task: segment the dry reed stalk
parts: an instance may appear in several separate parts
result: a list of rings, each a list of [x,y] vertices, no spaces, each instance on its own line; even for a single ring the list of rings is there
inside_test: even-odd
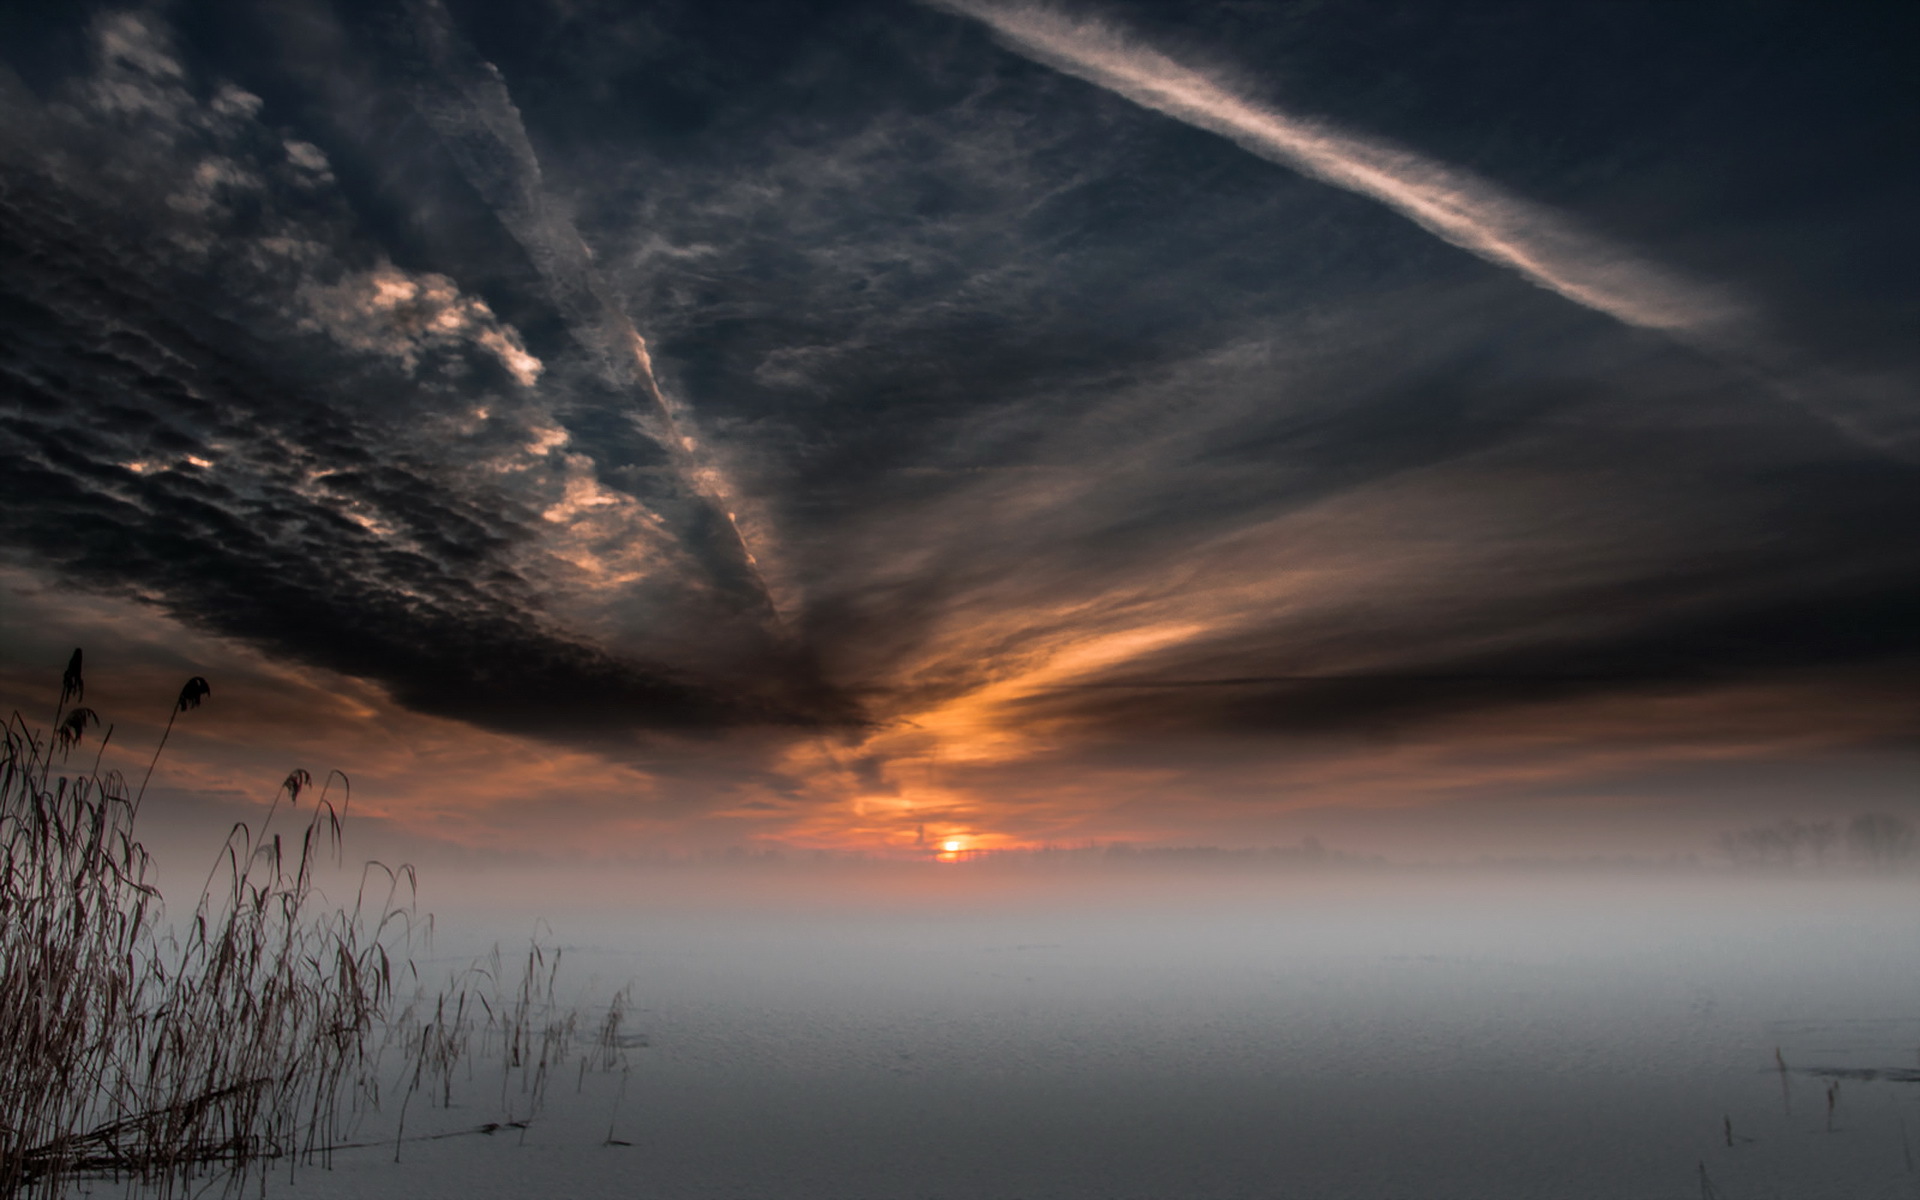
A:
[[[78,650],[65,675],[52,738],[42,738],[15,713],[0,741],[0,1048],[0,1196],[60,1196],[76,1176],[106,1172],[129,1176],[164,1198],[212,1173],[237,1181],[266,1160],[316,1151],[336,1140],[342,1092],[367,1074],[369,1039],[391,994],[393,967],[387,939],[400,908],[368,914],[310,912],[314,868],[326,851],[339,849],[340,820],[327,781],[293,847],[278,833],[235,825],[223,853],[226,871],[210,879],[182,939],[162,929],[160,895],[147,881],[151,860],[133,833],[139,796],[117,772],[52,776],[56,751],[64,759],[99,718],[66,702],[85,696]],[[197,676],[184,687],[168,723],[209,694]],[[295,805],[311,779],[295,771],[275,798]]]
[[[411,868],[368,864],[353,908],[328,910],[315,905],[315,871],[330,854],[338,862],[349,785],[344,774],[329,774],[293,842],[271,828],[282,805],[297,809],[314,784],[304,769],[287,775],[258,830],[235,824],[182,936],[163,928],[161,896],[147,881],[151,860],[133,832],[141,794],[114,771],[52,776],[54,755],[65,759],[99,717],[67,702],[85,698],[79,650],[68,664],[51,736],[42,738],[15,713],[0,740],[0,1197],[61,1197],[78,1178],[105,1173],[135,1181],[161,1200],[218,1181],[235,1191],[274,1161],[325,1163],[348,1142],[352,1123],[379,1107],[383,1055],[398,1050],[406,1083],[395,1144],[404,1139],[406,1103],[422,1088],[450,1107],[455,1069],[498,1042],[504,1119],[466,1133],[525,1126],[542,1103],[550,1073],[570,1057],[580,1018],[554,1003],[560,954],[532,945],[518,988],[506,990],[497,952],[430,996],[420,990],[396,1012],[395,983],[401,968],[418,975],[399,948],[412,943],[416,879]],[[620,1035],[624,992],[603,1021],[580,1069],[626,1067],[625,1048],[645,1042]],[[197,676],[184,687],[166,726],[210,694]]]

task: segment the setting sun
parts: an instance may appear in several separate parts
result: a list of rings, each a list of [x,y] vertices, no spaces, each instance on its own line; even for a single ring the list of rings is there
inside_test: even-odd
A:
[[[960,851],[964,848],[964,843],[958,839],[949,839],[942,843],[942,850],[947,853],[956,853]]]

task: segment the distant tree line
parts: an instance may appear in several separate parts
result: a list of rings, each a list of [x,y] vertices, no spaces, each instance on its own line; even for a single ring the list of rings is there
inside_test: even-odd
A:
[[[1834,820],[1807,822],[1789,819],[1722,834],[1720,846],[1730,861],[1739,866],[1787,868],[1822,867],[1841,858],[1835,851],[1843,851],[1845,861],[1876,870],[1891,870],[1913,865],[1920,854],[1920,840],[1911,821],[1889,813],[1871,812],[1852,817],[1843,832]]]

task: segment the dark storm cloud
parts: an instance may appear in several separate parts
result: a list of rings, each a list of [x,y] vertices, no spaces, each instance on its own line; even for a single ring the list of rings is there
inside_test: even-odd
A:
[[[1025,707],[1036,716],[1063,715],[1089,726],[1136,736],[1222,732],[1301,736],[1353,728],[1375,733],[1475,711],[1497,711],[1599,695],[1706,694],[1730,685],[1820,670],[1835,672],[1857,663],[1911,665],[1920,658],[1920,640],[1912,616],[1920,602],[1920,576],[1853,589],[1842,584],[1796,596],[1761,596],[1703,615],[1681,615],[1585,637],[1539,637],[1511,649],[1435,659],[1432,642],[1448,640],[1440,629],[1404,652],[1408,667],[1389,672],[1119,679],[1070,687],[1035,699]],[[1243,667],[1274,641],[1270,631],[1242,658],[1225,646],[1178,664],[1183,669]],[[1920,691],[1895,677],[1884,694],[1911,701]],[[1634,588],[1631,603],[1637,607],[1662,599],[1654,588]],[[1623,601],[1619,595],[1567,598],[1567,606]],[[1827,714],[1808,713],[1809,725],[1824,724]]]
[[[1829,86],[1845,49],[1874,31],[1826,32],[1797,67],[1791,18],[1753,18],[1715,52],[1713,21],[1634,9],[1582,59],[1575,34],[1519,4],[1454,19],[1399,5],[1104,7],[1139,62],[1208,65],[1257,116],[1306,114],[1355,162],[1400,143],[1399,175],[1360,187],[1305,150],[1250,155],[1247,128],[1150,105],[1058,46],[1032,62],[948,11],[871,4],[276,4],[182,5],[176,19],[201,64],[191,76],[156,18],[102,18],[127,44],[10,125],[7,450],[16,548],[306,660],[386,681],[405,702],[514,729],[806,719],[859,731],[805,761],[865,792],[903,786],[886,761],[1019,753],[1045,730],[1095,743],[1398,728],[1578,699],[1685,693],[1907,663],[1919,654],[1915,471],[1834,427],[1835,413],[1896,444],[1913,420],[1913,353],[1893,334],[1917,301],[1882,265],[1853,290],[1844,263],[1911,256],[1912,169],[1884,163],[1867,94]],[[1465,195],[1470,229],[1424,209],[1442,183]],[[1599,60],[1631,50],[1642,73],[1628,89]],[[1538,60],[1573,54],[1568,83]]]
[[[191,80],[156,18],[119,13],[95,21],[96,70],[46,108],[16,107],[9,127],[4,342],[7,539],[14,548],[83,582],[148,597],[176,616],[316,664],[385,682],[403,703],[497,727],[592,736],[642,726],[695,727],[797,718],[790,703],[747,687],[718,687],[681,664],[589,638],[589,614],[564,609],[569,592],[588,604],[611,577],[652,575],[663,620],[704,590],[707,619],[725,626],[728,606],[677,548],[670,480],[652,510],[602,487],[593,461],[574,454],[533,386],[546,371],[484,303],[444,277],[397,268],[354,230],[321,151],[264,125],[250,93]]]
[[[1476,274],[1387,220],[1167,129],[1124,123],[1108,106],[983,58],[975,91],[896,129],[886,115],[783,122],[734,175],[651,173],[637,287],[651,288],[669,345],[712,403],[754,411],[755,386],[811,409],[792,437],[825,471],[788,451],[775,469],[804,473],[794,502],[825,507],[832,533],[813,546],[816,636],[845,648],[856,681],[928,670],[956,691],[979,681],[960,661],[928,668],[929,642],[976,619],[1018,628],[964,645],[963,661],[1084,629],[1181,612],[1182,601],[1141,598],[1167,575],[1186,599],[1234,587],[1260,568],[1275,577],[1393,548],[1378,527],[1355,529],[1352,547],[1273,542],[1260,565],[1224,567],[1195,550],[1282,515],[1392,490],[1401,476],[1425,471],[1446,496],[1531,508],[1543,534],[1524,542],[1475,526],[1426,529],[1417,576],[1334,594],[1322,612],[1247,619],[1154,656],[1166,675],[1224,663],[1363,673],[1360,681],[1286,685],[1302,703],[1251,718],[1263,701],[1141,694],[1125,716],[1108,701],[1054,697],[1055,712],[1086,704],[1088,721],[1270,729],[1289,720],[1340,723],[1678,681],[1705,687],[1752,674],[1912,655],[1905,610],[1916,562],[1886,531],[1915,514],[1911,471],[1879,460],[1878,448],[1910,419],[1910,387],[1882,377],[1863,388],[1800,370],[1758,379],[1751,364],[1785,362],[1778,347],[1741,346],[1747,370],[1612,329]],[[1861,448],[1792,408],[1844,426],[1863,416],[1872,435]],[[1239,377],[1217,366],[1237,343],[1261,348]],[[1402,303],[1352,302],[1349,288],[1396,295]],[[1346,373],[1294,369],[1323,352]],[[757,362],[751,382],[706,366]],[[1514,486],[1528,475],[1573,486]],[[1295,318],[1308,296],[1322,320]],[[1251,536],[1228,553],[1264,553]]]
[[[1621,357],[1606,384],[1477,363],[1471,354],[1434,352],[1426,362],[1362,364],[1363,339],[1317,371],[1263,347],[1115,390],[1084,418],[1028,443],[1021,460],[1033,469],[966,476],[855,524],[859,559],[896,568],[822,602],[822,623],[870,631],[883,611],[913,624],[898,653],[912,662],[946,631],[1009,612],[1026,619],[998,624],[1001,651],[1050,644],[1072,632],[1189,625],[1176,644],[1089,674],[1089,680],[1121,687],[1048,688],[1020,704],[1027,716],[1139,736],[1214,728],[1264,734],[1400,723],[1561,697],[1674,688],[1706,690],[1768,674],[1915,657],[1911,602],[1920,571],[1883,522],[1920,507],[1912,472],[1871,458],[1856,462],[1822,425],[1762,410],[1707,363],[1593,334]],[[961,638],[947,667],[962,679],[979,643]],[[1339,396],[1339,405],[1289,401],[1285,378],[1310,397]],[[1238,680],[1229,686],[1158,688],[1212,679]],[[1197,391],[1209,397],[1204,413],[1185,403]],[[1826,449],[1805,462],[1794,442]]]

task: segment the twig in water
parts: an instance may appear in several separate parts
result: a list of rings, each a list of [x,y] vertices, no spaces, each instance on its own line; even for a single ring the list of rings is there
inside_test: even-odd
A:
[[[626,1094],[630,1077],[631,1066],[623,1066],[620,1085],[610,1117],[608,1131],[603,1145],[629,1146],[633,1143],[614,1137],[615,1130],[620,1108]]]

